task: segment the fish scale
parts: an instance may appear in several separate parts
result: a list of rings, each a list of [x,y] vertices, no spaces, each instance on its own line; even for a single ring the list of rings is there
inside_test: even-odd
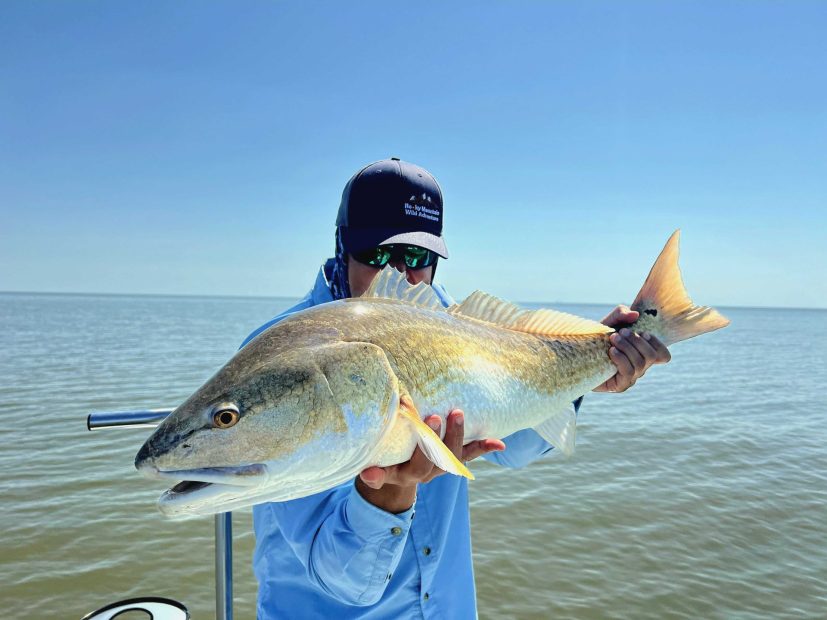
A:
[[[615,371],[608,355],[608,335],[564,337],[556,340],[512,331],[493,325],[465,319],[436,310],[411,306],[402,301],[384,300],[369,301],[356,299],[320,306],[312,316],[313,320],[322,321],[342,332],[350,340],[370,342],[384,349],[400,381],[412,395],[415,404],[423,416],[435,413],[444,415],[453,408],[461,407],[465,412],[466,443],[489,435],[503,436],[540,422],[562,401],[569,402],[583,394],[573,392],[584,383],[600,384]],[[515,402],[519,402],[520,415],[515,415]]]

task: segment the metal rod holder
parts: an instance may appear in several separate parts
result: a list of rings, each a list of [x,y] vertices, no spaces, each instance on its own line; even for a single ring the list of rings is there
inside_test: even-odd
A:
[[[233,614],[232,603],[233,599],[232,586],[232,512],[228,512],[215,515],[215,552],[216,614],[217,620],[232,620]]]
[[[232,564],[232,514],[227,512],[215,515],[215,562],[216,620],[233,620]],[[174,409],[168,408],[135,411],[97,412],[87,415],[87,427],[89,431],[110,428],[153,428],[159,425]]]
[[[174,410],[170,408],[163,408],[161,409],[156,409],[137,411],[103,412],[92,413],[87,416],[87,427],[89,431],[110,428],[155,428]]]

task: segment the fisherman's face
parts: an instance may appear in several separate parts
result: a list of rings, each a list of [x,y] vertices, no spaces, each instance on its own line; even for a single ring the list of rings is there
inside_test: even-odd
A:
[[[380,269],[375,267],[358,262],[350,255],[348,255],[348,277],[352,297],[360,297],[369,287],[374,278],[379,274]],[[426,267],[421,269],[414,269],[408,268],[403,259],[396,262],[387,263],[406,275],[407,280],[413,285],[423,281],[427,284],[432,284],[433,266]]]

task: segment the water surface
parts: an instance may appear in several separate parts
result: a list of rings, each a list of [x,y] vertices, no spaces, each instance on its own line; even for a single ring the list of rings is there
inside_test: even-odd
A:
[[[724,331],[673,346],[673,364],[654,369],[627,394],[588,394],[581,411],[577,453],[570,459],[549,458],[518,472],[474,462],[477,481],[471,483],[473,538],[479,606],[481,618],[813,618],[827,615],[827,415],[823,389],[827,375],[827,311],[748,309],[726,309],[734,323]],[[142,595],[167,596],[185,602],[196,620],[214,616],[212,518],[177,523],[165,520],[153,506],[164,484],[140,478],[131,463],[148,430],[86,431],[87,412],[173,406],[184,399],[228,359],[250,331],[292,302],[287,299],[195,298],[0,294],[0,397],[4,404],[0,464],[3,509],[0,513],[0,597],[6,618],[76,618],[113,600]],[[250,510],[235,512],[235,617],[253,618],[256,585],[249,565],[253,545]],[[598,319],[608,308],[571,305],[560,308]]]

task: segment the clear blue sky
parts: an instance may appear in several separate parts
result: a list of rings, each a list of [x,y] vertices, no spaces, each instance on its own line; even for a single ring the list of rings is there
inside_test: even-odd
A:
[[[344,182],[363,164],[394,155],[431,169],[442,185],[446,201],[446,238],[453,257],[440,265],[438,276],[458,298],[478,288],[518,301],[630,302],[663,243],[674,228],[683,228],[683,273],[695,300],[707,304],[827,307],[827,2],[36,2],[0,2],[0,290],[301,296],[308,289],[321,262],[331,252],[335,214]]]

